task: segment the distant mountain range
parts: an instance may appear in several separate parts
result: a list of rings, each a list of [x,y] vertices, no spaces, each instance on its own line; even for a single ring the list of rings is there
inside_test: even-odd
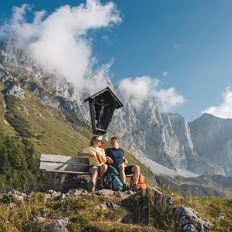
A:
[[[110,87],[122,101],[124,105],[123,109],[118,110],[112,120],[106,139],[113,135],[117,134],[121,137],[122,145],[133,154],[138,159],[149,167],[154,173],[161,174],[167,174],[171,176],[179,175],[186,177],[194,177],[201,174],[214,175],[221,175],[232,176],[232,119],[221,119],[208,114],[203,115],[194,121],[189,123],[180,115],[175,113],[162,113],[154,96],[149,96],[139,110],[135,108],[125,96],[118,86],[113,86],[112,82],[108,82]],[[45,71],[23,50],[18,46],[16,40],[11,39],[0,44],[0,81],[3,83],[11,83],[6,90],[8,94],[15,96],[23,101],[25,90],[25,86],[29,87],[30,91],[35,94],[38,100],[43,104],[56,109],[61,113],[69,125],[73,127],[77,125],[89,125],[89,116],[88,105],[83,103],[83,99],[91,94],[87,91],[79,93],[73,84],[68,82],[65,77],[61,75],[49,73]],[[43,88],[51,90],[46,92]]]

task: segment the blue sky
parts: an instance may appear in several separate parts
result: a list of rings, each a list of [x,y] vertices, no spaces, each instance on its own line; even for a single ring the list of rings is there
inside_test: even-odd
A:
[[[136,77],[147,75],[151,77],[160,79],[160,88],[166,88],[174,87],[178,93],[184,96],[186,100],[184,104],[173,109],[173,111],[181,113],[188,121],[190,121],[200,116],[202,110],[214,105],[219,105],[223,103],[222,94],[227,87],[232,87],[232,5],[232,1],[228,0],[148,0],[141,1],[136,0],[118,0],[114,1],[119,11],[123,22],[111,28],[99,30],[93,34],[93,52],[95,56],[100,64],[106,63],[113,58],[114,61],[110,69],[113,82],[116,83],[122,79],[128,77]],[[66,4],[75,6],[84,1],[46,1],[42,0],[32,1],[24,1],[8,0],[0,3],[0,17],[1,23],[11,15],[11,8],[15,5],[19,6],[24,3],[30,3],[35,11],[44,9],[49,13]],[[109,1],[100,1],[104,3]]]

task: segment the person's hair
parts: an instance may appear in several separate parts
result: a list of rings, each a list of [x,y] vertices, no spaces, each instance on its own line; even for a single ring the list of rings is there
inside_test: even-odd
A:
[[[111,143],[114,139],[115,140],[119,141],[119,137],[117,136],[115,136],[111,138]]]
[[[90,142],[89,146],[93,146],[93,142],[96,141],[98,136],[93,136],[90,141]]]

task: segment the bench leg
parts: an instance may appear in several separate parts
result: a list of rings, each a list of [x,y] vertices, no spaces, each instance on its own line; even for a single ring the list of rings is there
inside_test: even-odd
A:
[[[60,185],[64,184],[66,176],[68,175],[64,174],[62,175],[61,176],[60,181]]]
[[[55,173],[53,177],[53,186],[57,186],[59,184],[60,180],[58,179],[60,179],[59,175]]]
[[[54,176],[53,180],[53,184],[54,186],[58,186],[59,185],[60,186],[65,182],[66,174],[59,174],[55,173]]]

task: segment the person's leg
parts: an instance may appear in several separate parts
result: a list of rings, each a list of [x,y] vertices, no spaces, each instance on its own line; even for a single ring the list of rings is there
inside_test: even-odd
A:
[[[136,165],[135,166],[134,165],[132,169],[133,177],[133,184],[138,184],[138,180],[140,173],[140,167]]]
[[[123,184],[126,184],[126,180],[125,167],[124,163],[120,164],[119,163],[118,168],[121,180]]]
[[[106,164],[102,164],[100,167],[99,175],[98,178],[101,179],[104,175],[106,172],[108,168],[108,165]]]
[[[132,179],[131,177],[132,182],[131,184],[131,188],[133,191],[137,191],[138,189],[138,181],[140,174],[140,167],[136,165],[132,166],[129,166],[125,167],[125,174],[127,175],[131,175],[132,173]]]
[[[96,183],[96,182],[98,174],[98,167],[96,166],[94,166],[90,168],[91,178],[91,182],[92,180],[95,185]]]
[[[91,177],[88,190],[90,192],[94,192],[96,184],[98,173],[98,167],[94,166],[92,166],[89,171],[90,171],[91,175]]]

